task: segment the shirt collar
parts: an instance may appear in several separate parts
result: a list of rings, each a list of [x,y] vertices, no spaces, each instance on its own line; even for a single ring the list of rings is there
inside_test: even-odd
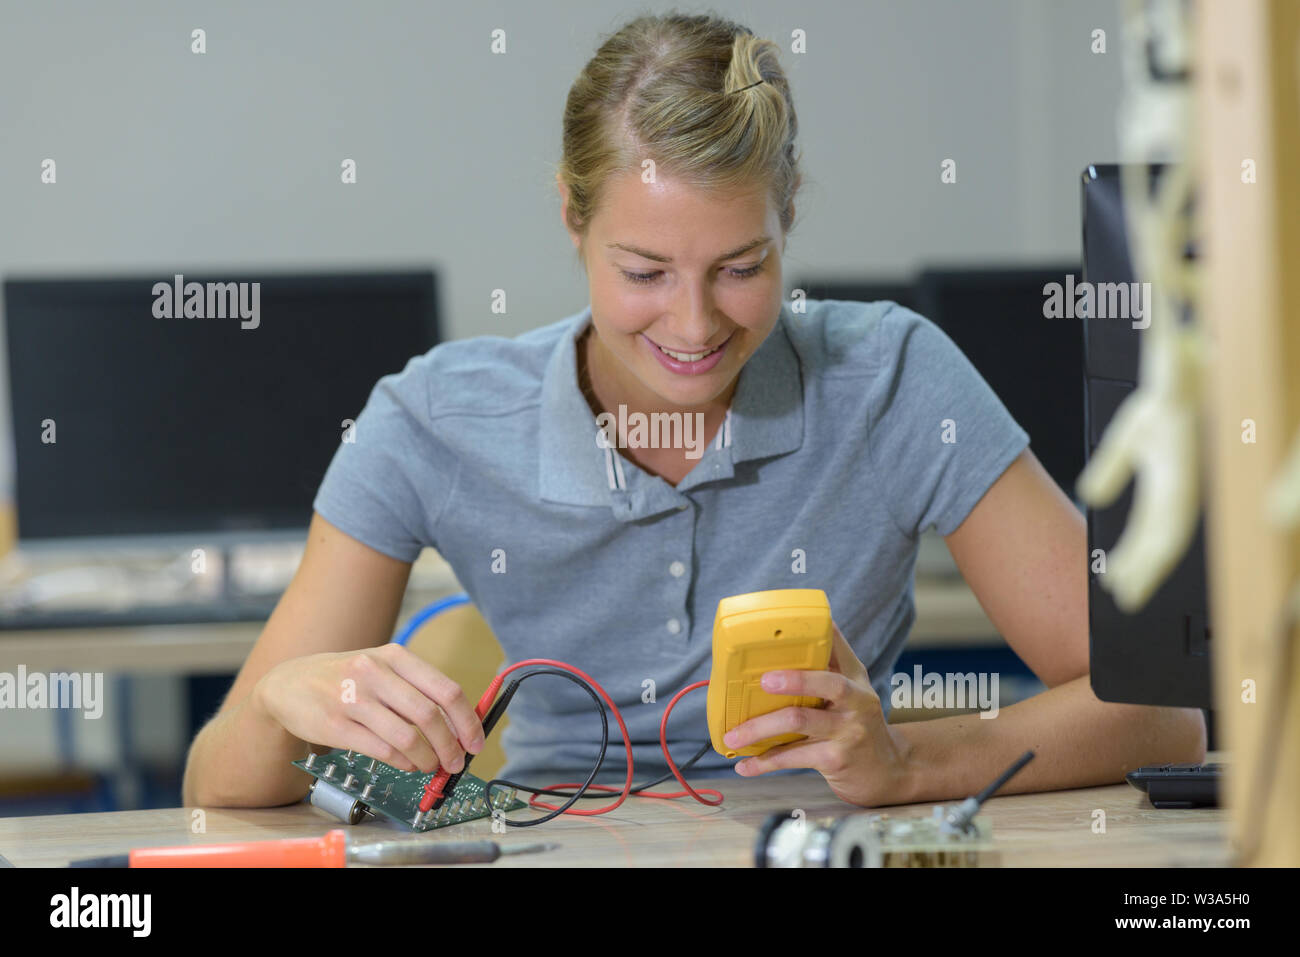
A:
[[[732,477],[735,463],[786,454],[801,447],[804,429],[802,377],[799,362],[786,329],[792,318],[784,302],[776,326],[741,370],[731,405],[729,422],[722,427],[730,430],[730,445],[720,445],[724,435],[709,443],[703,456],[676,489],[659,477],[648,475],[613,451],[609,456],[597,443],[597,422],[577,384],[576,340],[591,322],[590,305],[571,319],[552,353],[543,376],[539,428],[539,498],[561,504],[612,507],[618,517],[628,520],[681,506],[686,501],[681,493],[706,482]]]

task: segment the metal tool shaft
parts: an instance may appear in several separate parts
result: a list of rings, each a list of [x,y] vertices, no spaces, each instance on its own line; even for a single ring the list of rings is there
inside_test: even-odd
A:
[[[411,840],[384,842],[353,846],[348,848],[348,863],[396,865],[478,863],[489,863],[506,854],[530,853],[549,849],[557,845],[547,844],[518,845],[502,847],[493,841],[443,842]]]

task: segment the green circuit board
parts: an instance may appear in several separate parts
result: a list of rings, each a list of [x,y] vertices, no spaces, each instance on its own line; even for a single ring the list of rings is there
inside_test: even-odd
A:
[[[360,753],[336,749],[291,763],[372,811],[398,822],[412,831],[422,832],[489,817],[497,810],[505,812],[528,807],[524,801],[516,799],[514,791],[495,788],[490,798],[486,793],[486,782],[468,773],[463,774],[453,790],[427,812],[420,814],[418,806],[431,774],[403,771]]]

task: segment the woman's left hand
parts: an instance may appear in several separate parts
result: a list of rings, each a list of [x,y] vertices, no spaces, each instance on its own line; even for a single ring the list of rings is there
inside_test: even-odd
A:
[[[746,777],[786,768],[814,768],[822,774],[836,795],[847,802],[870,807],[907,802],[905,787],[908,779],[907,740],[885,722],[880,700],[871,685],[866,669],[835,625],[830,666],[828,671],[780,670],[767,672],[762,679],[763,690],[776,694],[814,696],[827,702],[823,708],[786,707],[751,719],[733,728],[723,739],[729,747],[737,748],[783,733],[806,734],[806,739],[774,747],[758,756],[747,757],[735,766],[736,772]]]

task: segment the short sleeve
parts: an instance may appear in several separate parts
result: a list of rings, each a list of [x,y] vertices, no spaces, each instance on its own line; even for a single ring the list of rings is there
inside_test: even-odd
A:
[[[934,323],[911,310],[895,305],[881,318],[878,343],[883,352],[878,358],[885,377],[873,416],[870,445],[873,468],[884,489],[897,523],[911,537],[932,528],[945,537],[957,529],[992,485],[1029,444],[1029,437],[965,355]]]
[[[328,522],[369,547],[402,561],[414,562],[424,547],[435,547],[434,532],[442,509],[450,495],[455,466],[433,435],[430,400],[433,352],[411,359],[403,371],[380,378],[355,421],[351,441],[341,441],[321,482],[312,507]]]

